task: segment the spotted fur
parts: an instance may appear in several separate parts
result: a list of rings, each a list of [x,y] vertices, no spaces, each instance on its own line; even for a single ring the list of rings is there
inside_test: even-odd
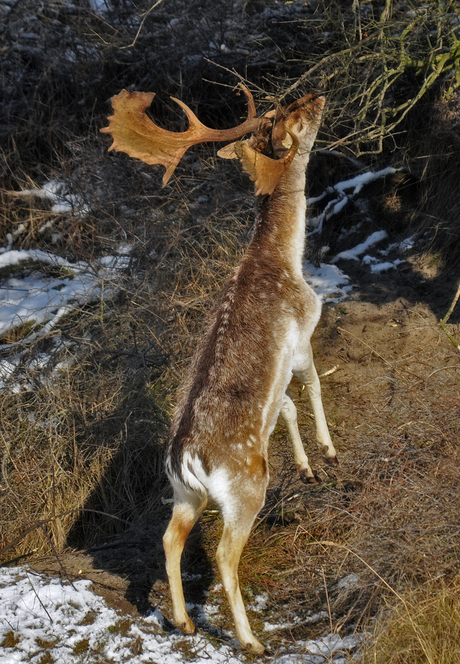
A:
[[[194,627],[186,611],[180,575],[180,559],[185,539],[210,499],[217,505],[223,515],[224,529],[217,553],[217,560],[241,644],[258,655],[265,649],[251,631],[242,600],[237,577],[238,562],[254,521],[264,502],[268,478],[268,442],[280,412],[285,419],[293,445],[295,461],[302,479],[307,482],[316,481],[301,443],[296,421],[296,410],[287,389],[293,374],[306,384],[315,414],[318,443],[331,463],[336,460],[336,453],[329,434],[322,406],[318,379],[313,362],[310,339],[320,316],[320,300],[306,283],[302,274],[305,234],[305,172],[325,101],[321,98],[310,95],[284,109],[284,142],[299,141],[297,152],[272,193],[261,201],[253,237],[246,254],[225,287],[200,339],[186,377],[179,391],[176,411],[172,423],[166,466],[174,491],[174,510],[164,540],[175,622],[186,633],[193,633]],[[255,145],[265,144],[256,137]]]

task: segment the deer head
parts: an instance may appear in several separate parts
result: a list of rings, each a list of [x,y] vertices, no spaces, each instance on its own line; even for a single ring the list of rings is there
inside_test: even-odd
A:
[[[283,173],[288,168],[298,149],[298,141],[285,125],[285,121],[289,116],[291,106],[270,111],[261,118],[257,117],[253,98],[247,87],[240,85],[248,101],[248,116],[244,123],[232,128],[223,130],[209,128],[202,124],[189,107],[179,99],[171,97],[185,112],[189,121],[189,128],[184,132],[171,132],[156,125],[145,113],[156,93],[130,92],[123,90],[111,99],[114,112],[109,118],[109,126],[102,128],[100,132],[112,134],[113,142],[109,149],[124,152],[151,165],[163,165],[166,169],[163,179],[163,187],[167,184],[180,160],[190,146],[205,142],[233,142],[219,151],[218,156],[229,159],[239,159],[244,170],[255,183],[257,195],[271,194]],[[312,98],[317,99],[312,93],[294,103],[297,109],[299,102],[307,102]],[[238,139],[251,132],[255,135],[249,139],[244,141]],[[290,146],[285,147],[287,136]]]

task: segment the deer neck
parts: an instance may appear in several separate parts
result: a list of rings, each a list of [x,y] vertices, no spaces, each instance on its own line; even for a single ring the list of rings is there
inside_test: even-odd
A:
[[[267,254],[280,260],[285,268],[297,274],[302,276],[302,266],[305,248],[306,218],[305,178],[306,166],[305,159],[299,159],[295,158],[280,180],[272,194],[261,201],[257,217],[254,235],[249,250],[257,255]]]

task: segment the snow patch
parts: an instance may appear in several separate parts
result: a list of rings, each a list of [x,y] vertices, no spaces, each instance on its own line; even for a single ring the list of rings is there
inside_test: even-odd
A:
[[[307,282],[320,298],[321,300],[329,302],[338,302],[344,300],[350,293],[353,287],[349,282],[349,277],[340,270],[337,266],[328,264],[321,264],[319,268],[308,262],[304,262],[304,277]]]
[[[268,599],[269,599],[267,592],[254,596],[254,604],[246,606],[246,610],[257,612],[261,612],[267,608]]]
[[[28,337],[29,341],[48,333],[64,315],[77,306],[99,299],[102,295],[101,283],[108,281],[104,296],[108,296],[110,289],[110,281],[119,275],[120,270],[125,269],[129,262],[128,258],[108,256],[90,264],[85,262],[72,263],[56,255],[39,250],[11,250],[0,255],[0,273],[10,272],[14,274],[0,281],[0,336],[18,327],[26,325],[32,327],[47,324],[40,331]],[[50,274],[44,270],[45,266],[55,268]],[[29,274],[16,275],[18,269]],[[61,273],[58,277],[55,272]]]
[[[415,244],[415,236],[411,236],[407,238],[406,238],[400,243],[399,247],[401,251],[407,251],[413,248]]]
[[[54,341],[54,346],[48,354],[36,353],[29,355],[24,346],[44,337],[54,330],[62,318],[78,307],[112,297],[118,290],[121,271],[128,267],[130,260],[128,256],[108,256],[92,262],[71,262],[54,254],[40,250],[5,250],[0,256],[0,275],[5,275],[0,281],[0,337],[19,329],[20,343],[2,343],[2,351],[11,350],[10,356],[0,360],[0,391],[7,388],[11,392],[19,392],[23,389],[29,390],[32,386],[27,382],[11,383],[19,367],[23,370],[45,368],[51,363],[52,351],[56,352],[63,345],[58,335]],[[67,365],[61,363],[60,370]]]
[[[321,611],[302,618],[296,615],[292,621],[288,621],[281,623],[276,624],[266,623],[264,625],[264,631],[269,632],[280,630],[290,629],[296,627],[303,625],[314,624],[323,620],[329,617],[329,614],[325,611]]]
[[[387,238],[388,236],[387,232],[383,230],[377,231],[371,234],[364,242],[357,245],[352,249],[341,252],[335,256],[331,262],[335,263],[340,260],[358,260],[358,257],[366,251],[370,247]]]
[[[343,577],[339,580],[337,585],[339,590],[348,591],[357,588],[359,584],[359,576],[354,573],[351,573]]]
[[[109,4],[108,0],[89,0],[89,3],[91,8],[95,13],[102,14],[108,12],[110,8],[110,4]]]
[[[83,217],[87,216],[91,212],[91,208],[86,204],[81,196],[70,193],[66,182],[56,179],[45,182],[41,188],[21,190],[15,193],[24,197],[33,196],[53,202],[51,211],[55,213],[71,213]]]
[[[120,662],[135,664],[154,662],[161,664],[176,664],[186,659],[181,651],[181,644],[195,664],[241,664],[247,661],[247,656],[226,644],[219,646],[212,644],[207,637],[198,635],[186,637],[175,631],[166,635],[163,631],[164,619],[158,608],[146,617],[134,617],[129,628],[117,629],[117,625],[123,617],[108,607],[103,599],[93,593],[91,581],[79,580],[70,583],[36,574],[26,568],[12,568],[0,568],[0,654],[0,664],[38,664],[47,657],[61,664],[77,664],[91,661]],[[341,638],[335,633],[318,639],[298,642],[301,653],[285,654],[275,660],[279,664],[297,661],[309,664],[327,661],[340,664],[342,655],[356,647],[357,639],[351,636]],[[327,616],[325,611],[310,617],[309,623]],[[292,624],[304,624],[304,620]],[[209,616],[216,612],[208,611]]]
[[[333,216],[339,214],[348,202],[351,199],[359,194],[364,186],[378,179],[385,177],[401,170],[392,167],[388,167],[376,172],[368,171],[348,180],[343,181],[331,186],[327,187],[323,193],[319,196],[307,199],[307,207],[317,203],[329,195],[335,196],[326,206],[321,214],[308,220],[309,226],[314,229],[315,233],[321,231],[325,221],[329,219]]]
[[[314,641],[306,641],[304,644],[305,653],[283,655],[275,659],[273,664],[290,664],[294,663],[305,664],[324,664],[329,661],[332,664],[346,664],[349,660],[347,656],[350,650],[356,647],[357,643],[357,639],[352,636],[341,637],[337,634],[331,634]]]

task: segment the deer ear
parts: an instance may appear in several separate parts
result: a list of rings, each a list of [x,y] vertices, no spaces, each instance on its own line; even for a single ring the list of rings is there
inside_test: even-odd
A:
[[[218,150],[217,155],[222,158],[225,159],[237,159],[239,158],[235,150],[235,147],[238,141],[229,144]]]
[[[239,142],[235,147],[235,151],[242,165],[243,171],[247,173],[252,181],[254,181],[256,189],[256,195],[271,194],[276,186],[281,176],[284,169],[280,171],[276,161],[255,150],[245,142]]]

